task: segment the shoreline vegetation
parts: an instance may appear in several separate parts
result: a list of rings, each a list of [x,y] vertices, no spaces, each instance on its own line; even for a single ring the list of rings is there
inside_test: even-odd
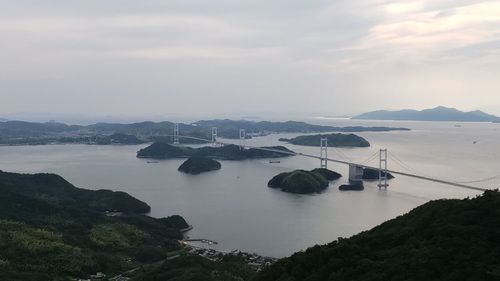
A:
[[[98,123],[84,126],[80,125],[68,125],[63,123],[53,122],[42,123],[18,121],[0,121],[0,145],[35,145],[68,144],[109,145],[134,145],[155,142],[163,142],[172,143],[172,137],[174,126],[174,122],[154,122],[148,121],[128,124],[110,123]],[[223,119],[225,120],[203,120],[188,124],[183,123],[179,124],[181,135],[210,140],[212,127],[218,127],[218,137],[232,139],[239,139],[239,129],[245,129],[248,138],[263,136],[275,133],[313,133],[342,132],[346,133],[357,132],[374,132],[407,131],[411,129],[403,128],[350,126],[346,127],[325,126],[309,124],[304,122],[289,121],[285,122],[275,122],[263,121],[259,122]],[[201,144],[206,142],[187,138],[182,138],[181,143],[186,144]]]
[[[180,231],[189,227],[184,218],[176,215],[164,218],[154,218],[144,215],[150,212],[150,206],[126,193],[107,190],[88,190],[75,187],[57,174],[19,174],[0,171],[0,280],[66,280],[70,277],[77,278],[88,278],[98,272],[108,275],[126,271],[136,267],[166,258],[166,253],[181,249],[179,242],[184,237]]]
[[[487,191],[475,198],[434,200],[420,206],[403,215],[349,238],[341,238],[329,244],[315,246],[278,261],[258,274],[252,281],[299,280],[337,280],[341,281],[354,280],[364,281],[409,280],[498,280],[500,273],[496,270],[500,264],[498,253],[500,249],[500,238],[496,235],[491,235],[500,231],[500,221],[498,217],[500,210],[500,193],[496,191]]]

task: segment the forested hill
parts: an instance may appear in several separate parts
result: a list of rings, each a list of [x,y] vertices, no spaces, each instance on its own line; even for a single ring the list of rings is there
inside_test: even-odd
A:
[[[348,134],[334,133],[335,134],[317,135],[306,135],[298,136],[292,139],[280,138],[279,141],[287,142],[295,145],[314,146],[320,146],[321,140],[323,138],[327,138],[328,146],[337,147],[368,147],[371,145],[367,140],[360,136],[352,134]]]
[[[500,280],[500,196],[498,192],[488,191],[478,198],[459,200],[443,200],[433,201],[415,209],[407,214],[387,222],[369,231],[361,233],[348,239],[341,239],[324,246],[317,246],[281,260],[258,275],[253,281],[294,281],[305,280],[309,281],[330,280],[340,281],[355,280],[359,281],[416,280],[442,280],[446,281],[469,280]]]
[[[57,175],[47,174],[30,175],[0,172],[0,280],[27,280],[31,281],[88,279],[93,273],[102,272],[109,276],[115,275],[147,264],[163,261],[169,252],[181,249],[177,240],[183,238],[180,230],[189,226],[181,216],[158,219],[134,213],[148,211],[149,206],[125,193],[104,192],[78,189]],[[125,211],[129,213],[115,216],[106,215],[105,210]]]

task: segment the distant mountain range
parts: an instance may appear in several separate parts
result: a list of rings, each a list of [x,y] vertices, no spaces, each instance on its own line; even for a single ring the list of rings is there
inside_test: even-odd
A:
[[[446,121],[469,122],[500,122],[500,117],[489,114],[479,110],[466,112],[453,108],[449,108],[441,106],[435,108],[422,110],[421,111],[408,109],[397,111],[392,111],[382,110],[365,113],[354,117],[351,119],[364,120],[397,120],[420,121]]]

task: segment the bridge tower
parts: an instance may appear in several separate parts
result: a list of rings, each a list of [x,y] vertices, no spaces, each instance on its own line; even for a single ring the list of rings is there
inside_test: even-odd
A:
[[[218,132],[217,127],[212,127],[212,133],[211,131],[212,140],[212,144],[213,146],[217,146],[217,134]]]
[[[326,169],[327,167],[327,161],[328,154],[327,156],[328,149],[328,145],[327,138],[325,137],[321,137],[320,142],[320,167]]]
[[[179,140],[179,125],[180,124],[176,123],[175,122],[174,127],[173,144],[176,145],[178,145],[180,143]]]
[[[387,180],[388,171],[387,173],[388,152],[389,151],[386,149],[380,149],[379,160],[379,182],[378,186],[380,190],[383,186],[383,188],[387,189],[388,185]]]
[[[240,145],[240,149],[243,149],[245,146],[246,134],[245,129],[240,129],[239,132]]]

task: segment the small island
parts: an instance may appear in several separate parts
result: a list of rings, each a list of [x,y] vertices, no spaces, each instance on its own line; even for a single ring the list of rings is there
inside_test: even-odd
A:
[[[292,193],[303,194],[319,193],[327,188],[329,184],[329,182],[340,178],[341,175],[333,171],[323,168],[321,169],[315,169],[311,171],[299,170],[291,172],[279,174],[271,179],[268,183],[268,187],[273,188],[279,188],[283,191]]]
[[[352,183],[346,184],[339,186],[339,190],[342,191],[360,191],[364,190],[364,186],[362,182],[355,182],[357,183]]]
[[[227,145],[220,147],[213,147],[207,146],[198,148],[174,146],[164,142],[156,142],[137,152],[137,157],[140,158],[163,159],[196,157],[207,157],[215,159],[232,160],[260,159],[263,158],[277,158],[290,156],[294,154],[294,152],[282,146],[264,147],[261,149],[249,148],[251,149],[240,149],[240,147],[236,145]]]
[[[287,142],[295,145],[312,146],[320,146],[321,138],[326,137],[328,142],[328,146],[335,147],[369,147],[370,143],[365,139],[355,134],[350,134],[334,133],[332,134],[324,135],[320,134],[316,135],[307,135],[299,136],[291,139],[281,138],[280,137],[279,141]]]
[[[210,171],[218,170],[221,169],[221,163],[211,158],[205,157],[192,157],[188,159],[178,168],[178,171],[189,174],[195,175]]]

